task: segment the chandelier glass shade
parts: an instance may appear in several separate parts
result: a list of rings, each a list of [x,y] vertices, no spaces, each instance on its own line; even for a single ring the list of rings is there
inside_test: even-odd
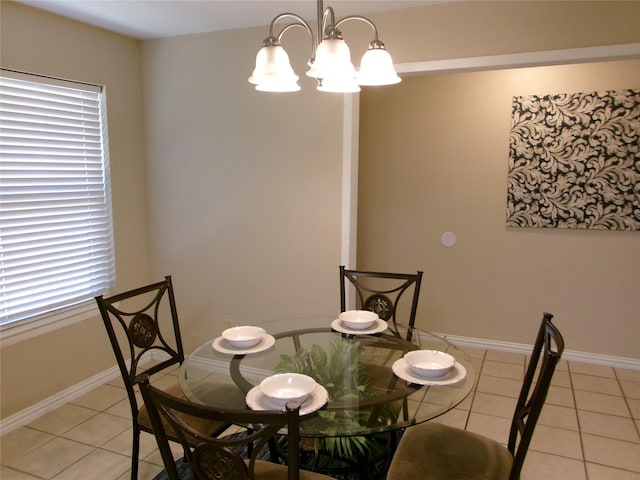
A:
[[[336,22],[332,7],[324,9],[322,0],[317,0],[318,18],[318,37],[315,36],[308,23],[297,14],[283,13],[276,16],[270,23],[270,35],[264,40],[261,48],[256,56],[256,64],[249,81],[258,91],[275,92],[288,92],[299,91],[298,77],[292,69],[288,55],[280,43],[281,39],[285,32],[291,28],[304,28],[311,38],[312,48],[312,58],[308,61],[309,69],[305,75],[317,79],[317,89],[324,92],[351,93],[360,91],[360,85],[374,86],[395,84],[401,81],[394,68],[391,57],[384,45],[378,38],[377,27],[365,17],[357,16],[346,17]],[[375,37],[362,58],[359,71],[352,64],[349,46],[343,39],[338,27],[351,19],[367,23],[373,29]],[[284,26],[278,35],[274,37],[274,25],[286,17],[294,21]]]
[[[284,49],[280,45],[263,46],[259,51],[256,57],[256,66],[248,82],[256,85],[255,90],[271,92],[288,92],[299,91],[300,87],[297,82],[299,78],[294,72],[290,64],[288,55]]]
[[[357,77],[358,84],[367,86],[398,84],[401,80],[395,71],[390,53],[383,47],[371,46],[371,43],[369,48],[365,53],[362,58],[359,71]]]

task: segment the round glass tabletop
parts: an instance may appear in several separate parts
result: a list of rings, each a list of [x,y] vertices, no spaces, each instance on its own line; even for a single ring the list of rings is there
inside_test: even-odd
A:
[[[301,407],[300,435],[307,437],[324,437],[362,435],[398,429],[435,418],[458,405],[470,393],[476,378],[475,369],[470,359],[463,351],[441,337],[414,328],[411,332],[401,325],[375,326],[370,330],[351,333],[335,323],[335,318],[300,318],[257,323],[268,333],[261,342],[243,350],[234,349],[220,338],[210,339],[187,357],[180,370],[179,383],[186,396],[194,402],[225,408],[274,408],[255,387],[265,378],[276,373],[295,372],[312,376],[321,387]],[[456,364],[446,375],[435,379],[415,377],[402,359],[404,354],[416,349],[445,351],[455,357]]]

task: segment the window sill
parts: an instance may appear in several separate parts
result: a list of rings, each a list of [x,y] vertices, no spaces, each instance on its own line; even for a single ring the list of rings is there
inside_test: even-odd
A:
[[[0,329],[0,349],[27,340],[79,322],[100,315],[95,301],[92,299],[71,307],[66,308],[47,314],[22,321],[15,325],[8,324]]]

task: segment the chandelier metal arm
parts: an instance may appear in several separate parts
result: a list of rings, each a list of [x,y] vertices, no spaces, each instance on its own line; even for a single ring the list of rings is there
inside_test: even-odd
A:
[[[323,8],[323,0],[318,0],[317,5],[317,14],[318,32],[319,42],[324,38],[327,32],[327,19],[329,16],[329,20],[328,24],[331,29],[335,31],[335,16],[334,11],[332,7]]]
[[[279,42],[282,38],[285,32],[290,29],[296,27],[300,27],[304,29],[308,33],[312,40],[314,36],[312,32],[309,28],[309,26],[302,23],[295,22],[287,25],[281,30],[277,37],[277,38]]]
[[[355,15],[349,16],[343,18],[336,23],[335,26],[336,29],[341,25],[346,22],[352,20],[356,20],[361,21],[369,25],[373,29],[374,33],[374,39],[372,43],[378,43],[379,41],[378,36],[378,32],[377,28],[373,22],[367,18],[362,16]]]
[[[300,16],[294,13],[281,13],[272,19],[269,28],[269,36],[262,45],[269,46],[279,44],[285,32],[292,28],[299,27],[305,30],[311,38],[311,61],[313,61],[315,57],[315,51],[317,47],[316,39],[314,35],[313,31],[307,21],[306,21]],[[277,36],[274,36],[274,27],[277,22],[286,18],[291,18],[297,21],[295,22],[284,26]]]

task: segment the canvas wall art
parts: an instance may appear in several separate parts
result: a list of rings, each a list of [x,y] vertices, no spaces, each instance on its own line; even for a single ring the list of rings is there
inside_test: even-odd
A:
[[[506,225],[510,227],[541,227],[622,230],[640,230],[640,90],[623,90],[565,94],[517,96],[513,98],[510,137]]]

